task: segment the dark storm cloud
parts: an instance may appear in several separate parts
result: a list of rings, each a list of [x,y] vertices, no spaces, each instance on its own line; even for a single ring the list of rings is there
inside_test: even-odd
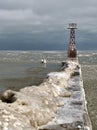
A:
[[[80,39],[79,43],[83,42],[84,38],[88,40],[89,42],[90,37],[87,36],[87,33],[88,32],[90,32],[91,36],[92,36],[97,33],[96,22],[97,24],[97,1],[95,0],[67,0],[18,0],[0,0],[0,39],[1,39],[6,42],[6,40],[10,39],[9,41],[14,38],[11,37],[18,37],[15,39],[22,39],[19,41],[26,41],[31,43],[34,44],[34,41],[38,45],[41,40],[41,47],[44,42],[43,46],[48,43],[45,41],[49,39],[49,43],[54,43],[58,40],[59,41],[55,43],[58,47],[58,42],[60,42],[64,44],[63,40],[63,36],[61,41],[61,38],[60,41],[58,39],[62,33],[59,32],[63,32],[66,32],[66,28],[67,28],[69,22],[76,22],[78,25],[78,33],[83,32],[84,35],[81,35],[77,34],[81,37],[78,38]],[[67,42],[67,38],[65,35],[68,35],[65,33],[64,36],[64,41]],[[52,33],[51,33],[53,38],[49,38],[50,36],[50,32],[54,32]],[[58,35],[56,38],[55,35],[57,31],[58,33],[59,31]],[[41,34],[41,38],[40,36],[39,34]],[[46,34],[46,38],[44,37]],[[87,37],[88,38],[85,38],[86,35]]]

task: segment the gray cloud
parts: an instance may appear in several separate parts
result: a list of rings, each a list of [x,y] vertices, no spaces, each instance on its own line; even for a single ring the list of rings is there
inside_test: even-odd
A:
[[[54,29],[61,28],[61,29],[67,25],[68,23],[73,21],[78,23],[79,26],[84,29],[84,28],[88,29],[93,27],[96,25],[97,21],[96,14],[97,16],[97,4],[96,0],[86,0],[82,1],[78,0],[71,0],[73,1],[67,0],[69,1],[63,0],[40,0],[42,1],[36,0],[6,0],[1,0],[0,3],[0,22],[2,26],[2,30],[4,28],[5,31],[4,25],[6,28],[6,26],[12,28],[20,27],[21,26],[25,28],[25,27],[29,27],[29,26],[33,28],[34,25],[34,29],[33,31],[43,28],[43,30],[47,29],[48,32],[49,28]],[[36,29],[35,28],[36,26]]]
[[[43,34],[47,33],[46,34],[49,32],[63,32],[67,27],[69,22],[76,22],[78,25],[78,32],[82,31],[85,35],[87,31],[88,33],[89,31],[92,35],[93,34],[97,33],[96,25],[97,23],[97,1],[95,0],[67,0],[69,1],[65,0],[1,0],[0,3],[0,38],[12,37],[11,36],[12,34],[16,35],[22,38],[26,39],[27,36],[25,37],[22,36],[28,35],[34,37],[33,35],[36,35],[36,38],[38,36],[37,33],[45,35]],[[81,41],[84,38],[80,36]],[[53,42],[54,39],[49,39]],[[89,37],[86,38],[89,39]],[[36,39],[34,38],[33,38],[34,40]]]

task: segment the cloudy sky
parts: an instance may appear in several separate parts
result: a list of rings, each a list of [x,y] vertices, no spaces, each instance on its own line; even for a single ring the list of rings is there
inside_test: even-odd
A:
[[[7,49],[10,50],[16,50],[14,49],[23,50],[30,50],[28,49],[37,50],[64,50],[68,47],[69,41],[69,32],[67,28],[68,27],[68,23],[72,22],[77,23],[78,28],[76,32],[76,42],[78,49],[97,49],[97,0],[0,0],[0,49],[3,50]]]

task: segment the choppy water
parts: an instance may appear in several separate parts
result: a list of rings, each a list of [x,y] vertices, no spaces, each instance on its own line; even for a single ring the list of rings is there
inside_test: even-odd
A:
[[[64,58],[65,60],[65,56],[64,52],[59,52],[37,51],[0,51],[0,90],[1,92],[7,89],[12,89],[17,90],[23,87],[31,85],[37,85],[41,83],[42,81],[46,76],[46,74],[52,71],[55,71],[60,69],[60,63]],[[47,60],[47,64],[41,64],[40,62],[42,58],[45,58]]]
[[[2,92],[7,89],[19,90],[21,88],[26,86],[37,85],[41,83],[44,78],[46,78],[47,73],[51,72],[52,71],[59,71],[61,66],[61,62],[64,60],[66,60],[67,54],[66,52],[62,51],[0,51],[0,92]],[[85,89],[86,91],[86,95],[88,103],[88,106],[91,118],[93,125],[93,130],[97,130],[97,51],[79,51],[78,53],[79,61],[82,66],[82,71]],[[47,59],[47,64],[45,65],[40,63],[40,60],[43,58]]]

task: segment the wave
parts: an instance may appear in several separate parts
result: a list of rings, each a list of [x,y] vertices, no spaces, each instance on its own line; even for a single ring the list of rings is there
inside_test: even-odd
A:
[[[88,57],[92,56],[92,54],[79,54],[78,57]]]

